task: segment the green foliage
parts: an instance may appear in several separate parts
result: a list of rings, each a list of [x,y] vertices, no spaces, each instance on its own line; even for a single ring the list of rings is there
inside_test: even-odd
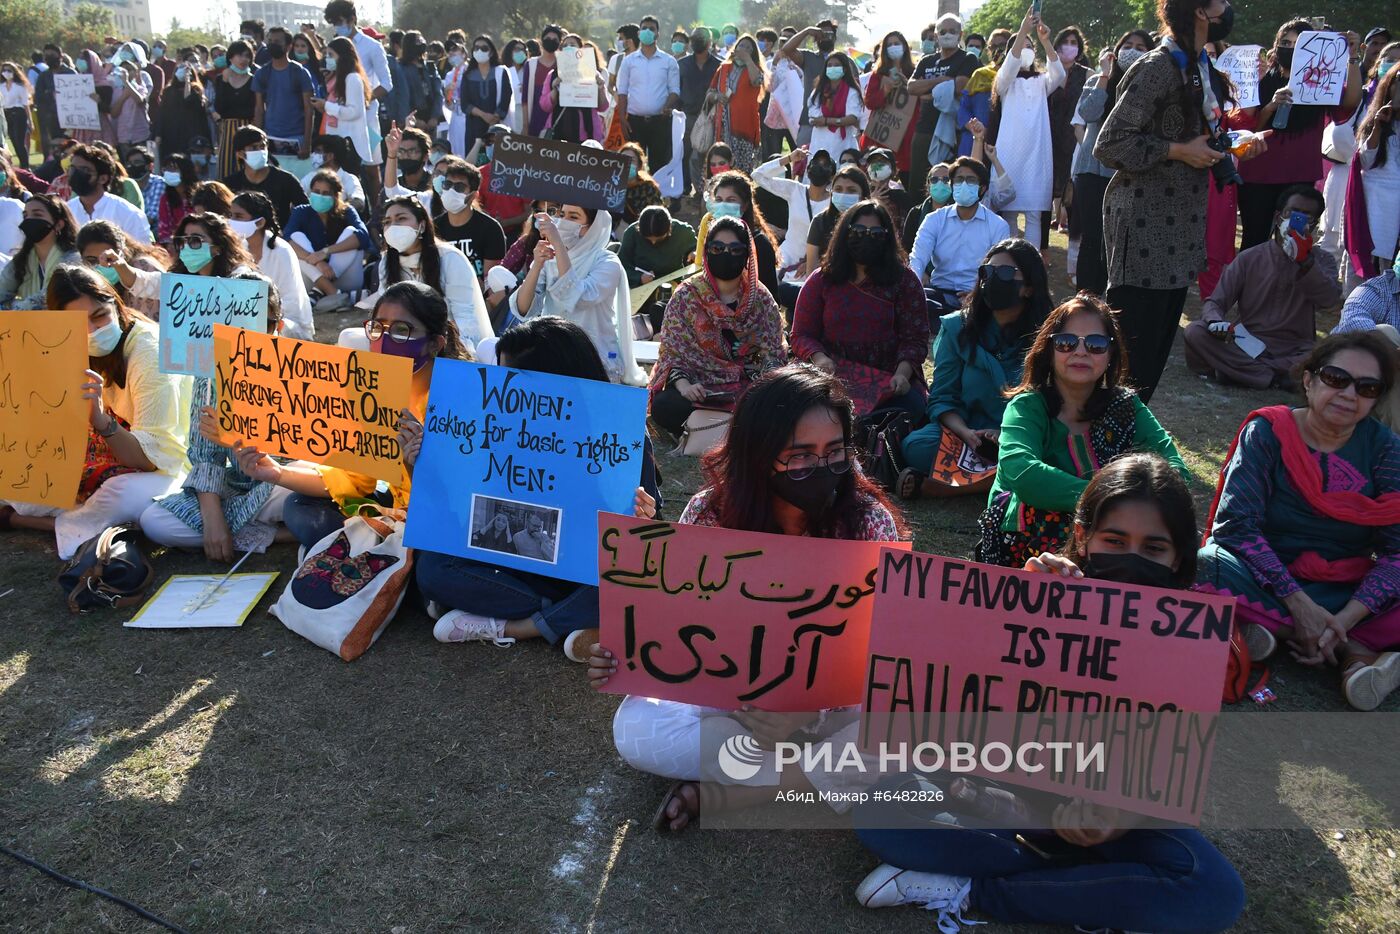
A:
[[[1043,20],[1053,33],[1067,26],[1077,25],[1085,35],[1092,59],[1098,49],[1113,43],[1126,31],[1138,28],[1155,29],[1155,0],[1044,0]],[[1018,29],[1028,7],[1026,0],[989,0],[970,17],[967,30],[985,35],[997,28]]]
[[[85,2],[80,4],[64,19],[56,32],[58,42],[70,55],[83,48],[89,48],[101,52],[104,37],[118,34],[113,14],[110,9],[92,2]]]
[[[45,42],[51,41],[54,23],[61,15],[56,5],[50,0],[3,0],[0,4],[0,59],[10,60],[28,65],[31,51],[40,49]]]
[[[208,47],[217,44],[224,44],[229,40],[223,33],[209,25],[202,27],[183,26],[177,17],[171,21],[171,29],[162,37],[167,41],[168,53],[172,58],[180,48],[193,47],[199,43]]]
[[[556,23],[567,28],[577,28],[589,22],[590,6],[585,0],[521,0],[496,13],[502,18],[475,27],[500,39],[536,37],[546,24]],[[421,30],[428,38],[440,37],[457,25],[463,25],[463,5],[457,0],[406,0],[399,9],[397,28]]]

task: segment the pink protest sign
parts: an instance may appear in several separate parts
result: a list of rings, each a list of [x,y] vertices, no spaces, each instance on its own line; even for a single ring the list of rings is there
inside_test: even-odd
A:
[[[1007,772],[978,774],[1156,817],[1198,823],[1214,735],[1214,714],[1219,713],[1234,607],[1232,598],[1089,579],[1066,579],[948,558],[884,550],[874,601],[864,706],[868,720],[863,742],[867,749],[886,743],[1006,742],[1017,756],[1020,743],[1072,741],[1077,745],[1066,766],[1053,768],[1021,768],[1036,760],[1030,754]],[[1081,755],[1093,755],[1099,746],[1099,765],[1077,769]]]
[[[877,560],[883,544],[775,535],[669,523],[599,513],[600,642],[618,657],[619,670],[606,687],[607,692],[640,695],[728,709],[749,705],[769,711],[815,711],[859,703],[862,692]]]

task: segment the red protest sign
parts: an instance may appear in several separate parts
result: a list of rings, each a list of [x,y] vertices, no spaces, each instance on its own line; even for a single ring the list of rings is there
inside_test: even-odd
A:
[[[868,718],[864,745],[969,740],[981,744],[1073,740],[1090,753],[1101,743],[1103,767],[1087,772],[1074,769],[1009,770],[989,777],[1153,816],[1198,823],[1214,733],[1214,714],[1219,711],[1235,600],[1191,592],[1031,573],[947,558],[886,550],[882,553],[874,606],[864,707]],[[958,715],[917,719],[926,711]]]
[[[862,691],[877,560],[882,546],[908,550],[905,544],[838,541],[675,524],[600,513],[599,589],[602,643],[618,657],[619,669],[605,688],[609,693],[632,694],[729,709],[749,705],[769,711],[815,711],[859,703]]]

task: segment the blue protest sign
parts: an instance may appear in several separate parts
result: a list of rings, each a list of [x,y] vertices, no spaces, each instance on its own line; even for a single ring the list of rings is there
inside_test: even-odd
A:
[[[643,389],[439,358],[435,361],[420,453],[414,467],[405,541],[409,547],[449,554],[565,580],[596,585],[598,578],[597,512],[632,513],[644,455],[647,395]]]
[[[161,277],[160,344],[159,368],[163,373],[212,378],[214,374],[213,325],[220,324],[262,332],[266,331],[268,308],[268,287],[266,281],[163,273]]]

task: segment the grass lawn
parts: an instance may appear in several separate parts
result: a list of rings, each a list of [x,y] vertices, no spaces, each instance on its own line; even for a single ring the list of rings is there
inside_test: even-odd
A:
[[[626,767],[613,750],[610,721],[618,699],[589,692],[579,669],[541,641],[509,648],[438,645],[424,612],[409,603],[369,654],[349,665],[293,634],[260,610],[239,630],[147,631],[122,629],[123,613],[70,616],[59,598],[52,538],[13,532],[0,537],[0,590],[16,588],[0,605],[0,842],[126,897],[194,932],[292,931],[417,932],[459,930],[624,931],[931,930],[931,917],[913,908],[872,913],[857,907],[851,892],[873,861],[847,833],[692,832],[673,839],[655,836],[646,824],[666,783]],[[1237,832],[1213,834],[1247,881],[1249,904],[1237,930],[1252,932],[1400,932],[1400,832]],[[1198,508],[1203,515],[1221,461],[1242,415],[1278,395],[1225,389],[1195,380],[1183,367],[1180,342],[1153,407],[1192,466]],[[10,860],[0,859],[0,929],[11,931],[155,931],[115,905],[55,884]],[[946,500],[910,508],[919,550],[958,556],[971,551],[980,502]],[[1279,710],[1343,710],[1335,677],[1282,662],[1272,678]],[[696,485],[694,462],[663,456],[669,517],[674,517]],[[243,569],[284,571],[263,606],[284,587],[295,551],[281,545]],[[203,557],[170,553],[158,558],[160,574],[205,572]],[[1057,295],[1070,292],[1057,239]],[[992,925],[982,931],[1033,930]]]

